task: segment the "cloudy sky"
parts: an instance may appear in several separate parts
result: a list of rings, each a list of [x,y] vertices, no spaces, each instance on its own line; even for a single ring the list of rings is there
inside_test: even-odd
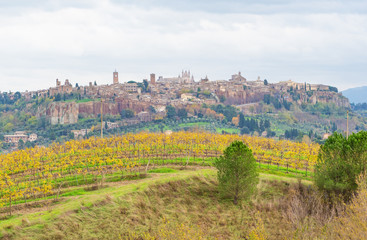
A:
[[[191,70],[196,80],[208,75],[210,80],[229,79],[230,75],[240,71],[249,80],[255,80],[258,76],[271,82],[277,82],[291,79],[298,82],[322,83],[335,86],[342,90],[352,87],[367,85],[367,1],[363,0],[271,0],[134,0],[14,0],[0,2],[0,91],[16,91],[44,89],[55,85],[56,78],[63,80],[68,79],[74,84],[85,85],[95,80],[100,84],[112,83],[112,72],[117,68],[122,82],[132,80],[140,81],[151,73],[167,77],[176,76],[184,69]]]

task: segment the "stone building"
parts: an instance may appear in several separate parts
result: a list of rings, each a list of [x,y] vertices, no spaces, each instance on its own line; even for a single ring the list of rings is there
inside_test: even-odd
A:
[[[65,80],[65,84],[63,85],[61,85],[61,80],[60,82],[57,78],[56,80],[56,87],[52,88],[50,88],[48,92],[49,92],[49,96],[54,96],[58,94],[70,94],[73,90],[73,88],[68,79]]]
[[[74,139],[77,139],[83,137],[89,133],[90,132],[92,131],[89,129],[82,129],[80,130],[71,130],[71,131],[74,135]]]
[[[148,122],[152,120],[152,117],[150,113],[143,111],[139,113],[138,112],[137,116],[139,120],[139,121],[144,122]]]
[[[138,91],[138,87],[137,83],[125,83],[123,87],[125,91],[130,92],[136,92]]]
[[[22,135],[4,135],[4,141],[7,143],[11,143],[18,144],[19,141],[22,140],[25,142],[29,141],[28,140],[28,136],[24,134],[20,134]]]
[[[4,141],[8,143],[12,143],[16,145],[18,144],[20,140],[23,140],[23,142],[27,142],[28,141],[33,142],[37,140],[37,134],[33,133],[28,136],[25,131],[18,131],[11,135],[4,135]]]
[[[237,74],[232,75],[230,81],[243,83],[246,82],[246,78],[244,78],[241,74],[241,72],[240,72]]]
[[[193,84],[194,82],[194,78],[191,74],[190,71],[182,71],[182,74],[177,77],[165,78],[164,79],[161,75],[158,80],[160,82],[171,83],[188,84]]]
[[[28,140],[28,141],[33,142],[37,140],[38,136],[36,133],[33,133],[29,135]]]
[[[107,128],[110,129],[114,129],[119,127],[119,123],[115,122],[111,122],[107,121]],[[103,124],[105,124],[104,122]]]

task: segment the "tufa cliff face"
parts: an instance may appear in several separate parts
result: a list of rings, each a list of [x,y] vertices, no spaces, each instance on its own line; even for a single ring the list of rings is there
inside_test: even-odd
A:
[[[314,104],[319,103],[333,103],[338,107],[342,107],[349,108],[351,107],[348,98],[347,98],[343,96],[339,93],[327,92],[319,92],[315,94],[308,99],[308,102]]]
[[[46,114],[49,118],[52,125],[59,124],[70,124],[77,123],[78,119],[78,113],[79,113],[77,104],[74,102],[67,102],[69,103],[61,102],[54,102],[50,104],[46,110]]]
[[[49,118],[52,125],[59,124],[70,124],[77,123],[79,114],[96,117],[101,111],[101,102],[95,101],[97,102],[87,102],[83,103],[67,102],[69,103],[61,102],[54,102],[49,105],[46,110],[42,109],[38,109],[38,116],[45,115]],[[103,102],[102,110],[103,114],[118,115],[124,109],[130,109],[137,113],[147,110],[149,106],[148,103],[142,103],[137,101],[133,101],[126,99],[119,99],[115,102]]]
[[[114,102],[103,102],[102,105],[103,104],[102,108],[103,114],[118,115],[124,109],[130,109],[137,113],[148,110],[149,104],[144,102],[134,101],[127,99],[118,99]],[[85,103],[79,103],[78,105],[78,109],[80,114],[97,116],[101,111],[101,106],[101,102],[87,102]]]

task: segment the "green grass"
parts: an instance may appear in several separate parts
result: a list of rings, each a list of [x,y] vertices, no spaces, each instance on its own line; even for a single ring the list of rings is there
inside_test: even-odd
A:
[[[92,99],[80,99],[82,100],[77,100],[76,103],[82,103],[94,101],[96,100]]]
[[[152,169],[147,172],[152,173],[172,173],[177,172],[179,171],[171,168],[159,168],[157,169]]]
[[[259,166],[259,171],[262,172],[280,176],[284,176],[296,178],[301,178],[307,180],[312,180],[313,172],[309,170],[306,173],[306,170],[290,168],[289,166],[289,168],[282,166],[271,165],[262,163],[257,165]]]
[[[62,102],[70,102],[83,103],[87,102],[96,101],[93,99],[83,99],[79,100],[73,99],[69,99]]]
[[[140,236],[157,236],[165,235],[167,239],[197,239],[201,237],[213,239],[245,239],[257,223],[258,216],[264,219],[265,227],[270,234],[270,239],[280,239],[277,237],[288,235],[293,231],[290,225],[277,207],[269,208],[278,202],[290,199],[284,197],[297,179],[260,173],[259,193],[250,201],[253,203],[235,206],[230,199],[223,199],[218,194],[216,171],[212,169],[201,169],[199,170],[179,171],[159,174],[155,179],[143,179],[131,184],[114,186],[90,192],[79,192],[83,195],[71,195],[63,201],[48,210],[13,217],[0,223],[1,232],[18,239],[126,239],[129,234],[134,234],[130,239],[146,239]],[[161,168],[156,170],[164,171],[171,168]]]
[[[176,180],[184,179],[188,177],[200,175],[207,176],[214,176],[216,172],[214,169],[201,169],[196,171],[188,170],[178,171],[180,170],[164,167],[163,168],[153,169],[148,172],[153,173],[161,173],[159,177],[142,179],[131,183],[123,181],[112,186],[91,191],[87,191],[84,187],[72,187],[65,190],[59,195],[65,199],[61,203],[57,203],[49,208],[50,210],[27,214],[26,215],[14,216],[0,222],[0,228],[5,229],[10,226],[19,226],[22,222],[22,218],[26,217],[29,221],[39,219],[43,222],[46,223],[55,219],[64,212],[73,210],[83,205],[90,205],[103,199],[106,194],[116,197],[118,197],[138,191],[142,191],[150,186]],[[264,168],[260,168],[260,177],[263,179],[273,179],[293,182],[297,181],[297,176],[291,174],[287,175],[277,172],[273,173],[268,171]],[[305,182],[312,183],[308,179],[304,179]]]
[[[77,196],[87,194],[87,191],[85,190],[86,189],[81,188],[77,189],[63,193],[59,196],[64,197]]]
[[[217,133],[222,133],[222,131],[224,131],[231,134],[236,134],[240,133],[240,130],[236,128],[216,128]]]
[[[184,127],[192,128],[197,127],[203,129],[205,129],[205,127],[212,124],[211,122],[190,122],[188,123],[180,123],[176,126],[179,128],[186,128]],[[233,127],[215,127],[215,131],[218,133],[222,133],[222,131],[224,131],[231,134],[236,134],[240,133],[240,130],[237,128]],[[161,124],[154,124],[148,123],[147,125],[141,128],[141,130],[150,131],[160,131],[159,126]],[[173,130],[174,128],[173,126],[169,125],[164,125],[163,130],[164,131],[169,130]]]
[[[179,127],[186,127],[201,126],[205,126],[211,123],[207,122],[195,122],[193,123],[183,123],[179,124]]]
[[[73,189],[71,193],[65,192],[64,195],[71,195],[62,202],[53,206],[48,210],[24,215],[16,216],[0,221],[0,229],[5,229],[9,226],[18,226],[22,224],[22,218],[26,217],[30,221],[39,220],[46,223],[60,216],[60,214],[76,209],[84,204],[91,204],[103,200],[106,194],[110,195],[114,197],[119,197],[133,192],[145,190],[149,186],[159,183],[182,179],[191,176],[199,174],[215,174],[214,170],[210,169],[203,169],[198,171],[180,171],[179,174],[175,173],[170,173],[162,174],[161,177],[153,179],[149,178],[139,180],[138,182],[127,184],[125,181],[113,186],[92,191],[84,191],[80,188],[71,188]]]

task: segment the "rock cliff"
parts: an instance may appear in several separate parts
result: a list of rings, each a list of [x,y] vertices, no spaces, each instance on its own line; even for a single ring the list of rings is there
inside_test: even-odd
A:
[[[78,115],[79,113],[77,104],[74,102],[54,102],[50,104],[46,110],[46,114],[49,118],[52,125],[59,124],[70,124],[77,123],[78,119]]]
[[[44,114],[49,118],[52,125],[59,124],[70,124],[77,123],[79,114],[86,116],[92,116],[96,117],[101,111],[101,102],[97,101],[92,102],[79,103],[71,102],[54,102],[48,105],[47,110],[39,109],[38,117]],[[114,102],[103,102],[102,104],[103,114],[118,115],[124,109],[132,109],[136,113],[148,110],[149,104],[147,103],[143,103],[126,99],[118,99]]]

